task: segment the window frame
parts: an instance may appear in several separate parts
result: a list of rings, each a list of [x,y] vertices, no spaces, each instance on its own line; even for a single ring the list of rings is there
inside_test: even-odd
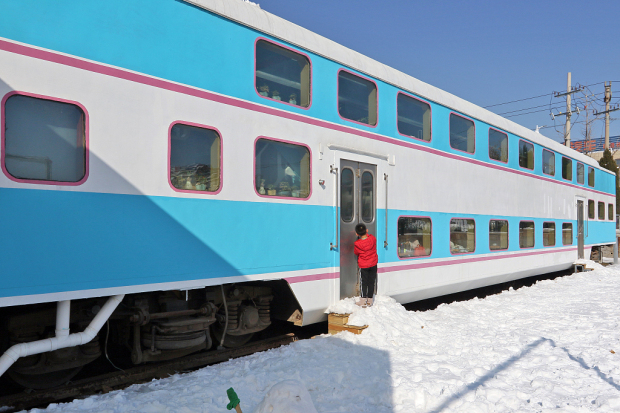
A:
[[[452,110],[449,114],[448,131],[448,135],[449,147],[453,150],[464,153],[470,155],[475,155],[476,151],[476,124],[474,119],[465,116],[453,111]],[[464,151],[453,147],[451,143],[451,137],[450,139],[451,131],[450,118],[453,114],[454,115],[464,119],[472,122],[474,131],[473,130],[474,140],[474,148],[473,152]]]
[[[608,220],[610,221],[614,221],[614,204],[612,203],[608,203]]]
[[[533,232],[534,240],[533,245],[530,247],[523,247],[522,248],[521,243],[519,238],[519,248],[522,249],[534,249],[536,246],[536,242],[535,244],[536,239],[535,232],[535,221],[531,220],[520,220],[519,223],[519,230],[521,229],[520,226],[521,223],[530,222],[533,224],[534,228]]]
[[[338,115],[341,119],[345,121],[350,122],[361,125],[366,127],[375,128],[379,125],[379,90],[378,86],[376,82],[370,78],[365,77],[344,68],[340,68],[337,72],[336,77],[337,86],[336,101],[336,107]],[[349,74],[370,82],[375,85],[376,95],[375,103],[376,109],[376,122],[374,125],[369,123],[365,123],[346,118],[341,115],[340,112],[338,103],[340,95],[339,92],[340,88],[340,84],[339,80],[340,72],[345,72]]]
[[[298,201],[307,201],[311,198],[313,189],[312,182],[312,161],[313,157],[311,148],[306,144],[298,142],[286,140],[260,135],[254,140],[253,147],[253,164],[252,169],[254,193],[261,198],[274,199],[278,199]],[[276,195],[261,195],[256,188],[256,145],[258,140],[262,139],[267,140],[305,147],[309,153],[309,190],[307,198],[288,197],[284,197]]]
[[[66,186],[78,186],[84,184],[87,180],[89,176],[89,160],[90,156],[89,145],[89,114],[85,106],[76,101],[50,96],[37,94],[21,91],[12,91],[4,95],[0,103],[0,152],[1,150],[0,164],[3,172],[6,177],[12,181],[19,183],[47,185]],[[84,176],[79,180],[74,182],[66,181],[40,180],[19,178],[12,175],[6,167],[6,115],[5,106],[8,99],[16,95],[25,96],[27,97],[73,105],[78,107],[84,113]]]
[[[533,156],[532,158],[533,164],[531,169],[520,165],[520,161],[519,164],[519,168],[531,171],[534,171],[536,166],[535,159],[536,159],[535,152],[535,147],[534,143],[529,141],[525,139],[519,139],[518,148],[520,147],[520,142],[524,141],[523,142],[532,146],[532,150]],[[520,159],[520,150],[518,150],[518,155]]]
[[[572,164],[573,160],[574,159],[564,156],[562,156],[562,167],[561,165],[562,172],[561,176],[563,180],[567,181],[568,182],[573,182],[573,176],[572,178],[573,172]],[[571,163],[571,177],[570,179],[564,178],[564,173],[563,160],[566,159]]]
[[[399,90],[396,97],[396,128],[397,132],[402,136],[422,142],[428,143],[432,142],[433,138],[433,129],[432,106],[429,102]],[[398,109],[398,95],[401,94],[405,96],[426,104],[428,105],[430,114],[430,126],[429,124],[430,132],[430,137],[429,141],[401,133],[398,127],[398,118],[399,114]]]
[[[544,248],[555,247],[557,243],[557,233],[556,228],[557,230],[557,226],[556,222],[552,221],[544,221],[542,224],[543,235],[542,240],[543,238],[543,246]],[[545,241],[544,232],[545,227],[543,226],[546,224],[553,224],[554,226],[554,239],[553,237],[554,243],[551,245],[545,245]]]
[[[574,245],[573,236],[573,223],[571,222],[562,222],[562,245]],[[570,244],[564,243],[564,225],[566,224],[570,224],[571,228],[571,242]]]
[[[576,171],[576,183],[581,185],[585,185],[585,174],[586,176],[585,169],[585,165],[581,162],[577,162]],[[579,182],[579,167],[580,165],[583,171],[583,182]]]
[[[176,192],[206,195],[216,195],[220,193],[223,187],[223,140],[221,132],[216,127],[200,124],[178,120],[171,123],[168,129],[168,143],[167,166],[167,178],[169,186]],[[172,183],[170,178],[171,168],[172,140],[171,133],[173,127],[178,124],[204,129],[208,129],[216,132],[220,139],[219,170],[219,178],[220,176],[219,188],[215,191],[203,191],[187,189],[180,189],[175,187]]]
[[[469,217],[451,217],[449,221],[448,230],[448,251],[449,249],[451,255],[463,255],[474,254],[476,251],[478,246],[476,238],[477,238],[477,234],[476,231],[477,227],[475,218]],[[451,233],[450,228],[450,222],[453,220],[470,220],[474,221],[474,249],[473,251],[453,253],[450,247],[450,241],[451,243],[450,236]]]
[[[590,187],[594,188],[595,186],[595,168],[588,166],[587,181],[587,185]],[[591,186],[590,184],[590,172],[592,172],[592,180],[593,182]]]
[[[396,240],[395,246],[396,245],[396,249],[397,255],[400,260],[421,259],[431,258],[433,253],[433,219],[429,216],[405,215],[401,215],[397,217]],[[398,251],[398,236],[399,238],[398,229],[398,223],[401,218],[413,218],[428,219],[431,225],[431,229],[430,234],[431,240],[430,255],[419,256],[401,257]]]
[[[555,177],[555,166],[556,168],[555,161],[555,152],[545,148],[542,148],[542,170],[544,175],[551,176]],[[545,166],[545,152],[551,153],[552,154],[553,162],[553,173],[551,174],[544,172]]]
[[[309,55],[285,45],[273,41],[264,37],[258,37],[255,39],[254,50],[254,92],[261,98],[280,103],[293,107],[305,110],[309,110],[312,105],[313,101],[313,68],[312,61]],[[292,104],[287,101],[274,99],[270,97],[261,95],[258,90],[256,81],[257,63],[257,46],[259,41],[264,41],[273,45],[287,50],[293,53],[298,54],[304,57],[308,60],[309,66],[309,99],[308,106],[296,105]]]
[[[598,220],[606,220],[605,202],[598,201],[597,206],[597,215]],[[601,209],[603,213],[601,217]]]
[[[588,206],[588,214],[587,216],[589,220],[592,219],[596,219],[596,204],[594,200],[592,199],[588,199],[587,208]],[[592,209],[592,216],[590,216],[590,204],[591,202],[593,206]]]
[[[489,226],[490,228],[490,223],[493,221],[505,221],[507,224],[508,229],[507,230],[507,247],[505,248],[501,248],[493,249],[491,248],[490,239],[491,233],[489,228],[489,250],[491,253],[499,251],[507,251],[510,247],[510,224],[509,220],[505,219],[490,219],[489,222]]]
[[[488,138],[490,142],[490,131],[493,130],[502,134],[506,135],[507,147],[507,154],[506,161],[496,160],[498,159],[491,158],[490,153],[490,144],[488,144],[489,158],[489,160],[506,164],[508,164],[510,151],[509,146],[510,139],[509,138],[508,133],[502,131],[498,129],[491,127],[489,127],[489,131]]]

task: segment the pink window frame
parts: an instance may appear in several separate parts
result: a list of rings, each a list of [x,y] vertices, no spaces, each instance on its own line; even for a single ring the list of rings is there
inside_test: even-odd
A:
[[[397,255],[400,260],[420,259],[424,259],[432,257],[433,249],[433,222],[431,217],[427,216],[405,215],[400,215],[397,220],[396,241],[397,251]],[[422,256],[402,257],[399,255],[398,248],[398,221],[402,218],[413,218],[428,219],[431,224],[431,243],[430,254]]]
[[[588,219],[596,219],[596,212],[597,214],[596,208],[596,204],[594,200],[592,199],[588,199]],[[590,217],[589,209],[590,201],[592,202],[594,206],[593,217]]]
[[[547,149],[546,148],[542,148],[542,168],[543,174],[550,176],[554,176],[556,175],[555,172],[556,167],[555,162],[555,152]],[[544,153],[547,152],[548,152],[552,154],[553,156],[553,174],[549,174],[544,172],[545,161],[544,160]]]
[[[585,185],[586,183],[586,171],[585,166],[583,163],[579,162],[577,162],[577,165],[575,171],[576,173],[575,182],[580,185]],[[578,180],[579,174],[578,172],[579,166],[580,164],[583,169],[584,173],[583,172],[584,180],[580,183]]]
[[[571,222],[562,222],[562,245],[572,245],[574,244],[573,239],[573,223]],[[571,243],[569,244],[564,243],[563,225],[565,224],[570,224],[571,228]]]
[[[555,247],[557,243],[557,237],[556,232],[557,224],[553,221],[545,221],[542,226],[543,234],[543,247],[547,248],[550,247]],[[554,226],[554,244],[552,245],[545,245],[544,242],[544,225],[546,224],[553,224]]]
[[[302,109],[307,110],[312,106],[313,99],[313,68],[312,61],[309,55],[300,51],[276,42],[270,40],[264,37],[259,37],[255,39],[254,50],[255,51],[254,58],[254,90],[257,95],[262,98],[275,102],[282,103],[289,106]],[[286,101],[273,99],[273,98],[261,95],[260,94],[257,88],[256,79],[256,55],[257,45],[259,41],[264,41],[276,46],[290,51],[296,54],[303,56],[308,60],[310,67],[309,80],[310,84],[309,91],[309,103],[307,107],[299,105],[294,105]]]
[[[86,108],[78,102],[55,97],[36,94],[20,91],[13,91],[6,94],[3,98],[0,104],[1,108],[0,113],[1,120],[0,124],[1,132],[1,156],[0,161],[3,172],[7,178],[14,182],[23,183],[49,185],[76,186],[82,185],[88,179],[89,173],[89,114]],[[81,109],[84,115],[84,154],[85,158],[84,169],[85,167],[84,175],[79,181],[73,182],[45,180],[36,180],[17,178],[10,174],[5,165],[6,145],[6,126],[5,122],[6,120],[5,105],[8,99],[16,95],[25,96],[45,100],[75,105]]]
[[[396,98],[396,125],[397,133],[402,136],[422,142],[428,143],[432,142],[433,136],[432,119],[432,106],[429,102],[425,101],[407,93],[400,91],[398,91]],[[401,94],[405,96],[413,99],[428,105],[430,113],[430,139],[429,141],[401,133],[398,127],[398,114],[399,116],[398,107],[398,95]]]
[[[615,218],[614,209],[614,204],[612,203],[608,203],[608,217],[607,215],[608,220],[613,221],[615,221],[614,216]],[[611,207],[611,219],[609,216],[609,207]]]
[[[606,220],[607,211],[606,210],[605,206],[605,202],[598,201],[597,206],[597,210],[598,220]],[[600,209],[602,203],[603,207],[603,215],[602,217],[600,216],[601,208]]]
[[[339,117],[343,120],[364,126],[366,127],[375,128],[379,125],[379,89],[377,83],[373,80],[369,78],[360,75],[351,71],[341,68],[337,72],[337,87],[336,106]],[[339,76],[340,72],[345,72],[357,77],[368,81],[374,84],[377,92],[376,95],[376,124],[372,125],[345,118],[341,115],[338,108],[339,92],[339,85],[340,87]]]
[[[519,139],[519,145],[521,141],[532,146],[533,158],[533,165],[531,169],[530,168],[524,167],[519,164],[519,168],[527,170],[534,171],[535,169],[536,164],[535,162],[536,158],[535,153],[535,145],[531,142],[528,141],[524,139]],[[518,148],[518,156],[520,155],[520,151]],[[519,148],[520,144],[518,147]]]
[[[473,220],[474,222],[474,249],[473,251],[457,253],[453,253],[451,249],[450,248],[450,244],[448,243],[448,247],[451,255],[464,255],[471,254],[475,253],[478,245],[476,240],[477,236],[476,231],[476,227],[477,227],[475,219],[470,217],[451,217],[449,223],[453,220]],[[449,235],[448,242],[451,242],[450,239],[450,228],[448,228],[449,232]]]
[[[468,154],[469,155],[475,155],[477,149],[476,140],[476,125],[475,120],[465,116],[459,114],[455,112],[451,111],[449,114],[449,118],[448,127],[449,127],[448,134],[448,139],[450,148],[456,151]],[[451,145],[450,134],[451,130],[450,121],[450,116],[451,116],[454,115],[472,122],[473,123],[474,131],[474,150],[473,152],[463,151],[459,149],[455,148]]]
[[[534,225],[534,242],[533,246],[529,247],[521,247],[520,238],[519,241],[519,248],[522,249],[530,249],[535,248],[536,244],[535,243],[536,238],[535,233],[535,222],[532,220],[523,220],[519,221],[519,231],[520,229],[520,225],[521,223],[530,222]]]
[[[491,233],[489,228],[489,251],[492,253],[498,251],[505,251],[509,249],[510,245],[510,231],[509,233],[510,228],[510,224],[508,220],[506,219],[490,219],[489,221],[489,225],[490,227],[490,222],[495,221],[504,221],[506,222],[508,226],[507,238],[507,247],[505,248],[491,249],[490,238]]]
[[[572,166],[573,159],[570,158],[565,156],[562,156],[562,160],[566,159],[570,161],[571,163],[571,179],[565,179],[563,175],[564,171],[563,164],[561,167],[562,171],[561,176],[562,179],[568,182],[572,182],[573,181],[572,176],[573,173]]]
[[[506,136],[507,144],[507,157],[505,162],[503,161],[491,158],[490,153],[490,145],[488,145],[489,156],[489,160],[495,162],[503,163],[507,164],[509,159],[510,150],[509,149],[509,137],[507,133],[495,128],[491,127],[489,127],[489,135],[488,137],[490,142],[490,131],[493,130],[502,134]]]
[[[306,201],[310,199],[312,194],[312,152],[311,148],[307,145],[302,143],[286,140],[280,139],[264,136],[259,136],[254,140],[253,149],[253,187],[256,195],[262,198],[275,199],[293,200],[300,201]],[[279,196],[261,195],[256,189],[256,142],[261,139],[289,144],[305,147],[309,153],[309,195],[305,198],[287,197]]]
[[[584,178],[587,179],[587,186],[594,188],[595,186],[595,168],[588,166],[588,172],[586,177]],[[589,181],[590,171],[593,171],[594,175],[593,180],[594,180],[594,184],[592,185],[590,185]]]
[[[178,120],[171,123],[168,129],[168,145],[167,168],[167,178],[169,186],[176,192],[183,193],[187,193],[205,195],[216,195],[220,193],[223,187],[223,141],[221,132],[216,127],[200,124]],[[220,139],[219,173],[220,177],[219,188],[215,191],[202,191],[176,188],[172,183],[170,178],[171,166],[170,157],[171,159],[171,130],[176,124],[180,124],[198,128],[211,130],[216,132]]]

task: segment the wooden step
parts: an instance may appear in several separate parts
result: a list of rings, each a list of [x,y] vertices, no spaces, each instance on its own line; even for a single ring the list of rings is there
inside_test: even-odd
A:
[[[361,334],[362,331],[368,327],[367,325],[363,326],[353,326],[347,324],[350,314],[346,314],[330,313],[328,316],[328,333],[333,335],[338,333],[342,331],[348,331],[355,334]]]

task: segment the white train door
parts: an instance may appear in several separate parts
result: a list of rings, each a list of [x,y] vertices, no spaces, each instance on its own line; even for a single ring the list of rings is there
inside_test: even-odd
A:
[[[360,223],[365,224],[371,234],[376,235],[376,174],[377,166],[364,163],[346,160],[340,160],[340,180],[339,184],[340,206],[340,299],[357,295],[359,290],[357,270],[357,259],[354,253],[353,245],[357,238],[355,232],[355,226]]]

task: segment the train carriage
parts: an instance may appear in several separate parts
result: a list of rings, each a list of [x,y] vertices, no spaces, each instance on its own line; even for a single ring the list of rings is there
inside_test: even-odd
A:
[[[363,221],[378,238],[379,270],[378,291],[405,303],[572,267],[580,249],[587,256],[592,247],[615,242],[615,176],[585,156],[514,123],[243,2],[228,0],[79,2],[75,0],[48,3],[2,0],[0,20],[0,86],[2,143],[0,185],[0,337],[0,371],[33,388],[65,380],[102,353],[96,332],[109,320],[115,343],[130,346],[134,363],[168,359],[211,347],[213,340],[239,346],[277,317],[301,325],[322,321],[328,305],[356,293],[357,269],[352,249],[354,225]]]

